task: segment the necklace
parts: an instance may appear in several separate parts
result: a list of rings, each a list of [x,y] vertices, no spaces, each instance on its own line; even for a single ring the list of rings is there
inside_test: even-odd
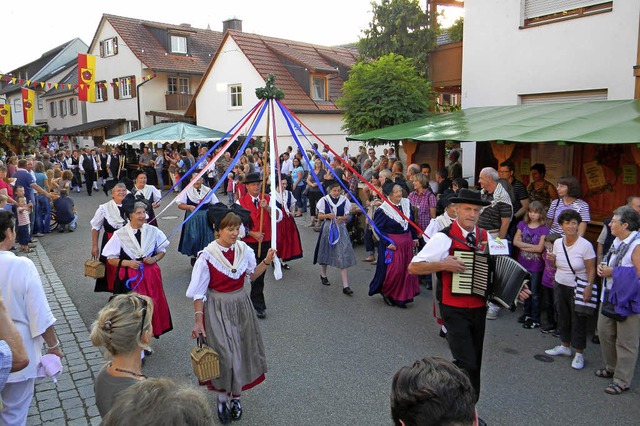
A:
[[[134,376],[137,377],[145,378],[146,380],[147,376],[145,375],[140,373],[136,373],[132,371],[115,367],[111,364],[110,365],[114,370],[122,373],[126,373]]]

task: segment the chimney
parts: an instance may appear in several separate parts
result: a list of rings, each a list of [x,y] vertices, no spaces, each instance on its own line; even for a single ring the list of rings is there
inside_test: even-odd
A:
[[[223,34],[227,32],[227,30],[236,30],[242,32],[242,20],[236,18],[232,18],[225,21],[223,21]]]

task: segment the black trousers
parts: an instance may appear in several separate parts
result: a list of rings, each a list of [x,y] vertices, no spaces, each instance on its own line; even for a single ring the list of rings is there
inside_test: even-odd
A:
[[[576,313],[575,308],[574,287],[565,286],[554,281],[554,296],[556,309],[558,317],[558,329],[560,333],[560,340],[564,343],[570,343],[573,348],[579,350],[586,349],[587,329],[588,318],[587,316]]]
[[[251,288],[250,297],[255,310],[258,311],[262,311],[266,310],[266,306],[264,294],[264,281],[266,270],[261,275],[251,282]],[[258,243],[247,243],[248,246],[252,248],[255,254],[257,265],[265,259],[268,251],[271,247],[271,241],[264,241],[261,245],[261,252],[258,256]]]
[[[455,364],[467,374],[475,390],[476,396],[476,403],[479,398],[480,392],[480,381],[486,317],[487,307],[471,309],[453,307],[441,304],[441,313],[444,324],[447,329],[447,339]]]
[[[85,182],[88,194],[91,195],[92,191],[93,184],[96,180],[96,171],[93,169],[85,169],[84,178],[85,176]]]

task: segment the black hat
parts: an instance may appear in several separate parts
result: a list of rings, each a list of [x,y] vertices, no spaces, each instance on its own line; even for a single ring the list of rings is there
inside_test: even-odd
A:
[[[469,204],[481,206],[486,206],[492,203],[489,201],[482,200],[480,192],[475,190],[462,188],[456,197],[451,198],[451,202],[454,203]]]
[[[251,183],[262,182],[262,179],[258,173],[248,173],[243,183],[243,184],[247,184]]]
[[[226,215],[231,212],[239,216],[243,224],[249,229],[253,226],[250,214],[250,211],[237,204],[233,203],[230,207],[221,202],[215,204],[208,207],[207,216],[210,225],[216,230],[219,228],[219,224]]]
[[[125,196],[122,202],[122,209],[125,214],[127,218],[133,213],[135,204],[139,202],[143,203],[145,205],[145,209],[147,213],[151,213],[153,211],[152,202],[144,197],[141,193],[136,196],[130,193]]]

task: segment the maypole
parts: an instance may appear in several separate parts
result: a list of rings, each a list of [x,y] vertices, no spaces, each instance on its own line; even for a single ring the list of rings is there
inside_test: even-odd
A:
[[[275,86],[275,74],[268,74],[266,80],[266,86],[263,88],[257,88],[255,92],[258,99],[265,100],[269,103],[267,110],[266,140],[263,158],[267,158],[268,152],[270,145],[270,125],[272,114],[271,108],[273,99],[278,100],[284,98],[284,92]],[[265,198],[267,175],[265,171],[263,175],[261,191],[261,203]],[[259,233],[262,234],[264,211],[261,207],[260,214],[260,218]],[[262,241],[261,239],[258,244],[258,258],[261,255]],[[262,165],[266,165],[265,161]],[[274,181],[271,185],[275,185]]]

